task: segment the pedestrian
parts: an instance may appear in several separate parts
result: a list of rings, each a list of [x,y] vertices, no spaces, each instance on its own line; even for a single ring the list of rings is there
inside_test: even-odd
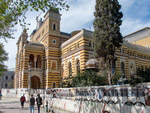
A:
[[[26,100],[24,94],[22,95],[24,96],[21,96],[20,100],[22,108],[24,108],[24,103]]]
[[[42,104],[42,97],[41,99],[40,94],[38,94],[36,100],[38,109],[38,113],[40,113],[40,107]]]
[[[31,95],[30,102],[30,113],[34,113],[34,110],[35,100],[33,96],[34,95]]]
[[[0,90],[0,101],[2,99],[1,88]]]
[[[146,106],[150,106],[150,88],[144,90],[146,91],[145,94],[145,102]]]
[[[0,94],[0,101],[2,98],[2,94]]]

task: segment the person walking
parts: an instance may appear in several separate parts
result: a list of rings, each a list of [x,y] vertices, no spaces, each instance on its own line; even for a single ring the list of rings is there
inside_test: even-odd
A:
[[[24,108],[24,103],[26,100],[24,94],[22,95],[24,96],[21,96],[20,100],[22,108]]]
[[[35,99],[33,96],[34,95],[31,95],[30,102],[30,113],[34,113],[34,111]]]
[[[42,97],[41,99],[40,94],[38,94],[36,100],[38,109],[38,113],[40,113],[40,107],[42,104]]]

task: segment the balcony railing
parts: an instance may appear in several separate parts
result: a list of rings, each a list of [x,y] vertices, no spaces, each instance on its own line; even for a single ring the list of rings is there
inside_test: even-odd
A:
[[[42,68],[31,68],[32,71],[42,71]]]

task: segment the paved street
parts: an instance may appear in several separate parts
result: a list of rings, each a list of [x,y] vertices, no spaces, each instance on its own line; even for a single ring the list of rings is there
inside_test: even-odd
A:
[[[23,109],[21,107],[19,99],[15,98],[2,98],[4,99],[0,100],[0,113],[29,113],[30,112],[29,109],[29,103],[25,103],[25,105]],[[41,113],[45,113],[43,108],[41,108]],[[37,108],[35,105],[35,113],[37,113]]]
[[[29,103],[25,103],[25,105],[23,109],[21,107],[20,102],[18,98],[2,98],[4,99],[0,100],[0,113],[30,113],[29,107]],[[70,112],[63,111],[56,109],[55,108],[55,113],[68,113]],[[44,110],[44,108],[41,108],[41,112],[39,113],[46,113]],[[37,108],[35,105],[35,109],[34,113],[38,113]],[[50,111],[49,113],[51,113]]]

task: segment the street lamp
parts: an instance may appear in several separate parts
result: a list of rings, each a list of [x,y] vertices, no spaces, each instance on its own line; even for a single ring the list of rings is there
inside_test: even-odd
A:
[[[30,95],[31,82],[31,74],[32,68],[31,70],[32,65],[32,62],[29,62],[29,74],[28,79],[28,83],[29,95]]]
[[[126,83],[127,81],[127,80],[124,73],[122,73],[122,75],[119,79],[117,83],[120,85],[122,85]]]

